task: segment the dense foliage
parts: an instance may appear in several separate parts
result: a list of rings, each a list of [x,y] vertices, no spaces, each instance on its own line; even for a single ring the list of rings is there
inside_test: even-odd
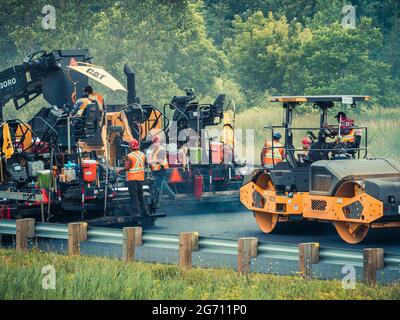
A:
[[[374,96],[374,102],[384,106],[398,106],[400,80],[400,5],[398,0],[351,0],[356,7],[356,29],[344,29],[341,24],[343,17],[343,0],[256,0],[252,1],[242,0],[122,0],[118,1],[44,0],[32,1],[20,0],[2,0],[0,15],[0,69],[20,63],[25,55],[40,49],[50,50],[62,48],[89,48],[94,58],[93,62],[104,66],[123,82],[123,64],[129,62],[137,73],[139,94],[144,101],[162,104],[169,101],[173,95],[180,94],[182,89],[192,87],[203,99],[210,99],[223,90],[243,108],[262,104],[267,94],[369,94]],[[42,6],[49,3],[56,8],[56,30],[46,30],[42,28]],[[105,91],[107,99],[123,101],[124,97]]]

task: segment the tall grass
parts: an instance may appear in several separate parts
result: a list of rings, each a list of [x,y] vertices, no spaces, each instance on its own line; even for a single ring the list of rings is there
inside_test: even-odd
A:
[[[377,107],[376,108],[351,110],[346,112],[349,117],[355,120],[356,125],[368,127],[368,157],[384,157],[396,160],[400,160],[400,108],[392,108],[388,109]],[[253,129],[255,134],[255,159],[259,161],[259,155],[265,139],[270,139],[271,135],[271,131],[263,128],[266,126],[282,125],[284,116],[284,111],[280,104],[269,104],[264,107],[256,107],[245,111],[237,115],[235,124],[236,128],[243,129]],[[301,106],[298,110],[294,110],[293,127],[313,127],[315,128],[319,126],[319,115],[318,111],[313,109]],[[306,135],[306,131],[294,131],[294,138],[295,148],[301,148],[300,141]],[[337,111],[329,111],[329,124],[337,124],[334,115]]]
[[[59,255],[39,252],[19,253],[9,249],[0,249],[0,299],[155,299],[324,299],[400,299],[400,284],[395,284],[387,286],[368,287],[358,283],[355,290],[344,290],[340,281],[305,280],[296,276],[283,276],[252,274],[248,277],[239,277],[234,270],[216,269],[203,269],[197,268],[183,272],[177,266],[169,265],[134,263],[125,263],[119,260],[93,257],[70,257]],[[53,265],[56,271],[56,289],[43,290],[42,285],[42,266]]]

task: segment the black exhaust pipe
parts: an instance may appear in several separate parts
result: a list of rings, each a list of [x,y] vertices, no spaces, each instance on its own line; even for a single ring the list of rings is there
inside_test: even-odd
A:
[[[139,97],[137,97],[136,93],[135,74],[134,72],[128,64],[125,64],[124,69],[124,73],[126,74],[127,80],[127,88],[128,92],[127,97],[127,104],[140,103],[140,101]]]

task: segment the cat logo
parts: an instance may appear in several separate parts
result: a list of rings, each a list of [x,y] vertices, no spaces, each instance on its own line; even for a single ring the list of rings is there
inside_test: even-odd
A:
[[[127,91],[121,83],[106,71],[102,68],[91,65],[86,65],[82,66],[78,63],[74,64],[71,64],[67,67],[82,74],[98,82],[114,91],[118,90]]]
[[[101,80],[107,76],[100,73],[100,72],[95,70],[91,68],[88,68],[86,71],[87,73],[96,78],[100,80]]]

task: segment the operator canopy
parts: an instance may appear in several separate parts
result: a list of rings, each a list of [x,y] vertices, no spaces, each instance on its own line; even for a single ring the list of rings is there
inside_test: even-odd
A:
[[[345,104],[352,104],[357,101],[369,101],[371,97],[370,96],[356,95],[329,95],[325,96],[276,96],[270,97],[270,102],[341,102]]]
[[[76,62],[76,63],[67,67],[71,69],[81,73],[94,80],[109,88],[114,91],[120,90],[128,92],[123,85],[116,79],[110,74],[102,68],[98,66],[96,66],[89,64],[80,62]]]

